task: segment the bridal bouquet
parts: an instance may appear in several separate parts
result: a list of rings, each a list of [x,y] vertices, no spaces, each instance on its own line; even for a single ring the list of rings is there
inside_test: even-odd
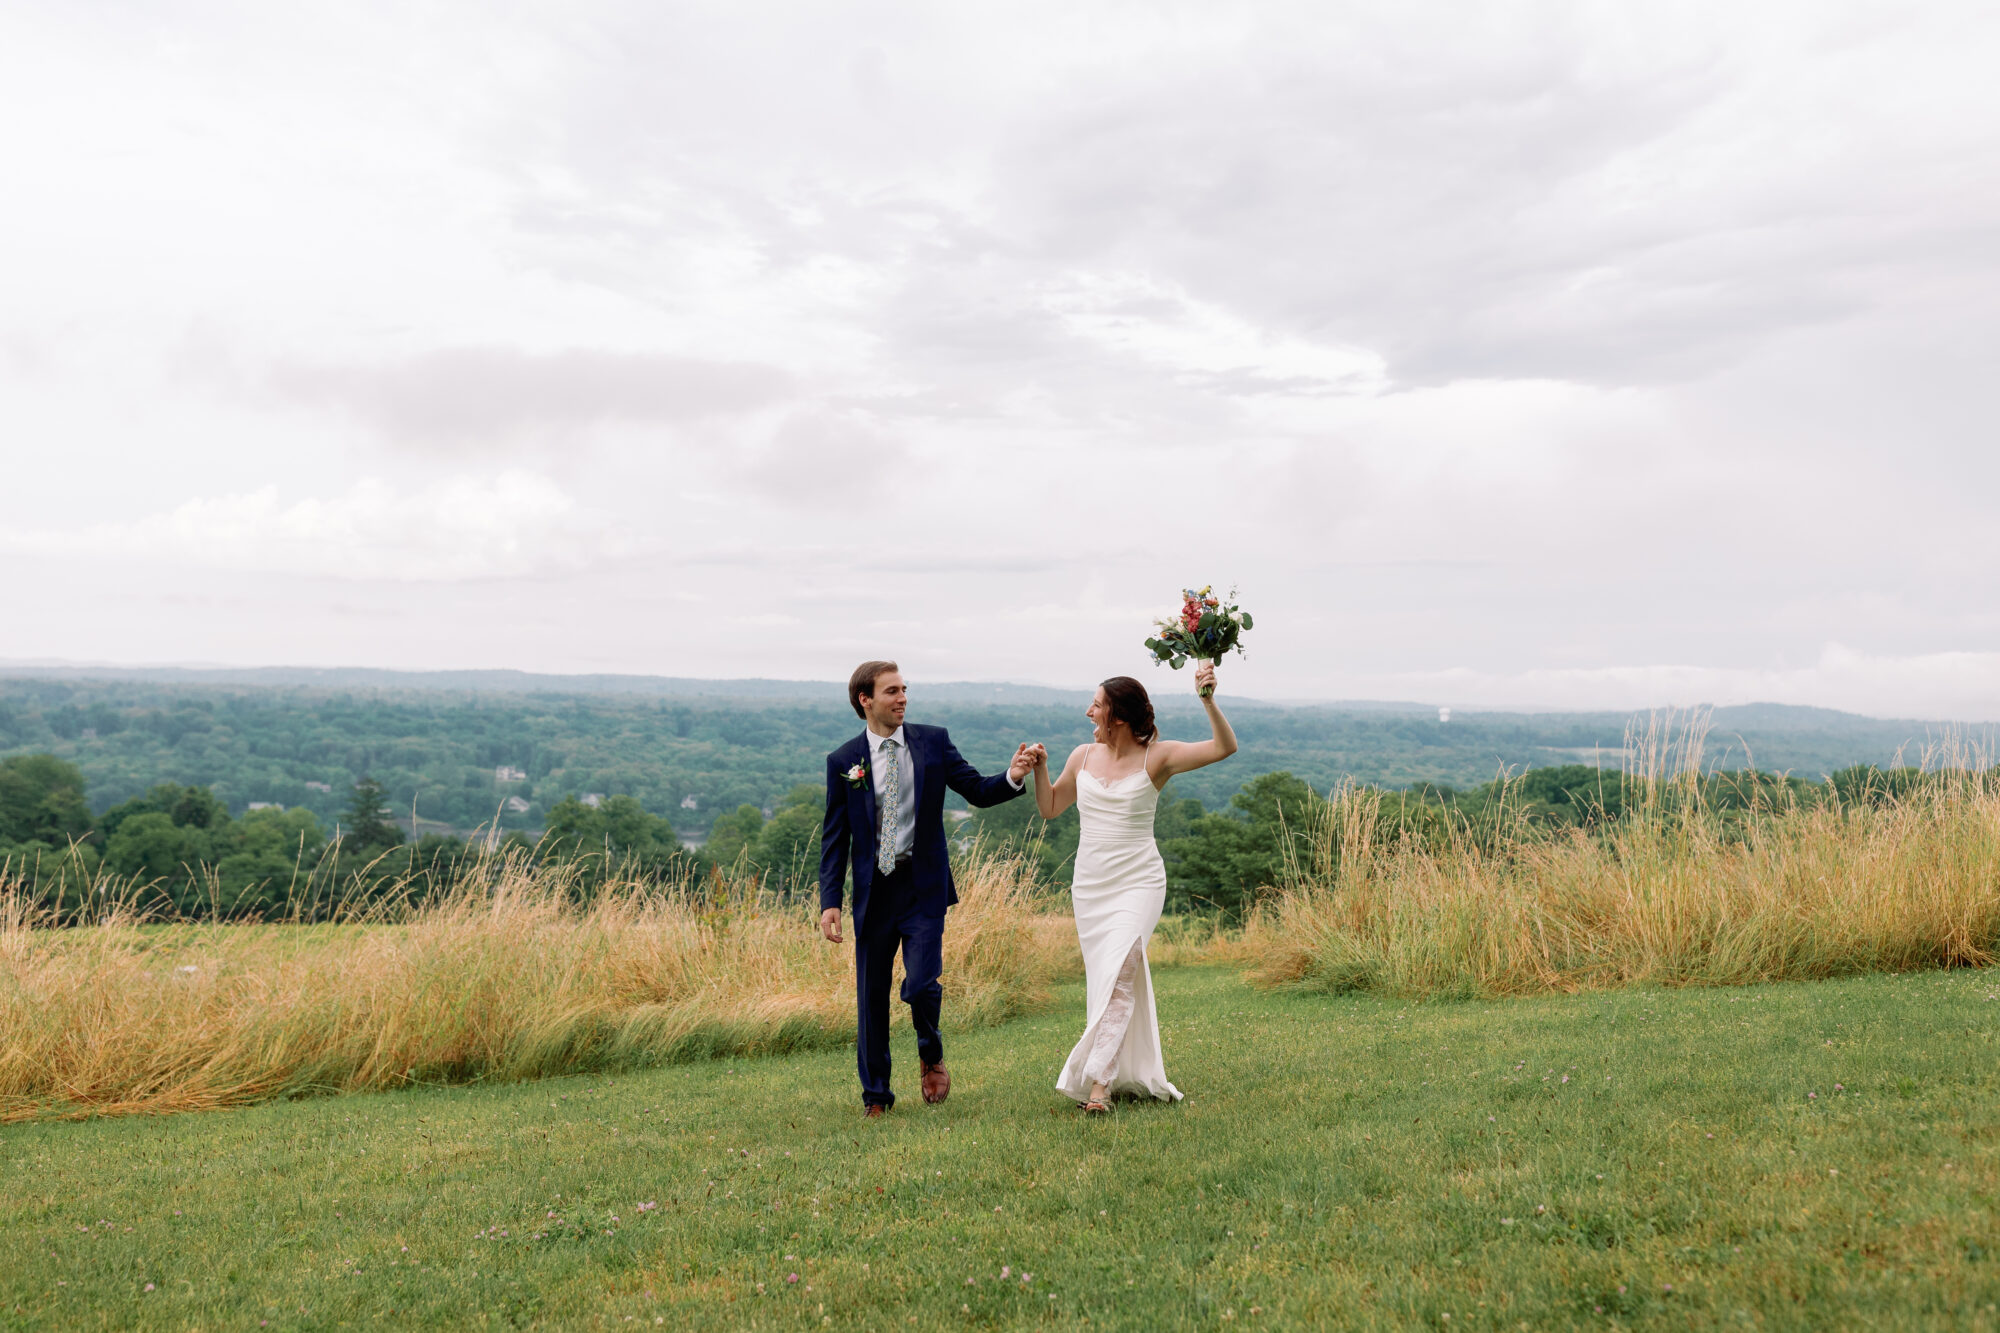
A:
[[[1205,586],[1199,590],[1183,590],[1183,604],[1177,618],[1156,620],[1157,636],[1146,639],[1145,644],[1157,663],[1167,663],[1178,671],[1190,658],[1215,662],[1230,651],[1241,652],[1240,635],[1253,627],[1252,617],[1232,601],[1224,601],[1213,594],[1211,587]],[[1213,691],[1205,689],[1200,692],[1204,698]]]

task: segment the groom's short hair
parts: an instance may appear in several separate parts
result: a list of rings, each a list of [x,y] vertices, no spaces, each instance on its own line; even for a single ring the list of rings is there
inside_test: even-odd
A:
[[[892,661],[877,660],[862,663],[851,675],[848,687],[850,702],[858,717],[866,721],[866,713],[861,702],[863,696],[873,697],[877,678],[886,673],[899,671],[898,664]]]

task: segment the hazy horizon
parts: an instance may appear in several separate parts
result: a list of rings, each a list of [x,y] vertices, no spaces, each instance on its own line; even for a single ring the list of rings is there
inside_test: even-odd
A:
[[[532,681],[626,681],[728,686],[750,685],[814,687],[814,694],[781,695],[765,691],[770,697],[809,698],[823,691],[836,698],[844,683],[833,677],[691,676],[644,672],[532,672],[506,667],[383,668],[357,665],[237,664],[210,662],[120,662],[0,658],[0,678],[43,679],[101,678],[142,680],[184,673],[191,676],[371,675],[414,677],[520,676]],[[1434,699],[1336,696],[1238,696],[1247,702],[1266,707],[1318,707],[1429,712],[1442,707],[1464,714],[1685,713],[1695,709],[1746,709],[1764,707],[1815,709],[1825,706],[1764,699],[1719,700],[1698,699],[1623,707],[1584,707],[1565,703],[1455,704]],[[1086,697],[1095,682],[1060,682],[989,678],[947,679],[911,677],[913,693],[927,686],[958,691],[987,688]],[[1162,670],[1141,675],[1158,705],[1195,707],[1193,698],[1180,699],[1182,681]],[[1835,711],[1872,720],[1974,725],[1984,720],[1904,713],[1877,714],[1844,709]],[[187,683],[231,684],[239,682],[194,680]],[[1191,688],[1192,672],[1180,673]],[[465,687],[439,684],[440,691]]]

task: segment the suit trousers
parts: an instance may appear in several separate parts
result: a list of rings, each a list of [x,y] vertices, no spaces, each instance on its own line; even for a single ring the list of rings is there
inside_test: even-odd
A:
[[[905,975],[900,997],[910,1008],[922,1063],[942,1063],[943,1053],[940,1032],[943,910],[935,905],[915,906],[912,870],[907,864],[873,882],[866,919],[856,930],[856,962],[858,1001],[857,1062],[864,1104],[892,1106],[895,1099],[890,1084],[889,989],[896,952],[902,951]]]

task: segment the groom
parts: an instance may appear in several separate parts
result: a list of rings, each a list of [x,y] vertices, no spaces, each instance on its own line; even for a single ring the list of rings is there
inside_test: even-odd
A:
[[[951,1088],[939,1034],[941,949],[946,909],[957,901],[943,824],[944,787],[948,786],[975,807],[995,806],[1020,794],[1031,764],[1027,746],[1020,746],[1005,776],[984,777],[959,755],[943,728],[903,723],[908,692],[895,662],[871,661],[858,666],[849,680],[849,699],[867,730],[829,755],[820,870],[821,931],[826,940],[841,943],[841,905],[851,852],[858,998],[857,1056],[866,1117],[882,1116],[891,1105],[889,1038],[889,988],[895,952],[901,947],[906,977],[901,991],[917,1032],[924,1101],[942,1103]]]

